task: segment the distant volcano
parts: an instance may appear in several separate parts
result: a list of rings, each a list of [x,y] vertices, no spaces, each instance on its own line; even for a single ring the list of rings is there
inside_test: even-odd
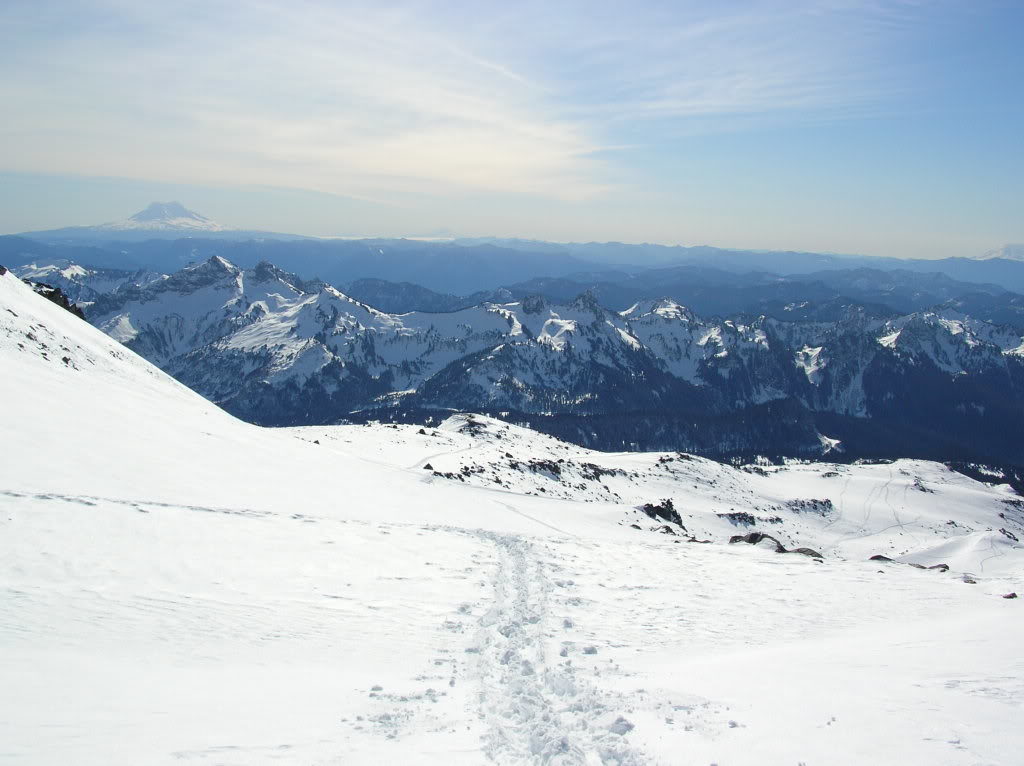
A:
[[[125,242],[141,242],[149,240],[206,239],[237,241],[252,239],[300,240],[307,238],[297,235],[253,230],[237,229],[225,226],[199,213],[189,209],[177,201],[164,202],[152,202],[146,208],[123,220],[90,226],[77,226],[41,231],[25,232],[20,235],[40,242],[64,245],[92,245],[96,243]]]
[[[228,231],[226,227],[194,211],[185,208],[180,202],[153,202],[143,210],[122,221],[104,224],[99,229],[118,231],[169,231],[192,232],[213,232]]]
[[[1024,261],[1024,244],[1007,244],[1000,248],[989,251],[978,257],[979,260],[986,260],[999,259],[1020,261]]]

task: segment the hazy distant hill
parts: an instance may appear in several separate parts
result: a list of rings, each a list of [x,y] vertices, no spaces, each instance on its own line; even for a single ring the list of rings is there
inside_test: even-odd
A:
[[[51,252],[49,256],[93,267],[171,272],[218,255],[242,267],[252,267],[264,259],[307,279],[320,278],[338,285],[366,279],[415,284],[443,294],[462,296],[537,279],[558,279],[618,285],[617,302],[647,290],[646,286],[674,276],[667,270],[683,268],[685,281],[697,276],[703,286],[715,274],[723,286],[749,285],[751,280],[737,276],[755,273],[782,276],[817,274],[821,282],[830,283],[825,272],[845,272],[838,279],[858,270],[944,275],[950,279],[1024,292],[1024,245],[1009,245],[981,256],[932,260],[885,258],[825,253],[726,249],[707,246],[692,247],[617,243],[560,243],[508,238],[468,238],[438,241],[387,238],[365,239],[321,239],[274,232],[230,229],[176,202],[155,203],[125,220],[101,225],[28,232],[20,237],[60,247],[99,249],[85,257],[78,252]],[[0,236],[0,262],[18,266],[18,253]],[[708,310],[731,310],[730,304]]]

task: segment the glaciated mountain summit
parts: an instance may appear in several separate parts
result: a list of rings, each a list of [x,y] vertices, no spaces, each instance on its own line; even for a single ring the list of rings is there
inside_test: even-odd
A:
[[[999,259],[1015,261],[1024,261],[1024,244],[1008,244],[999,248],[985,252],[984,254],[978,257],[978,260],[990,260]]]
[[[100,253],[103,263],[96,263],[94,252],[86,263],[117,267],[117,261],[150,270],[170,270],[165,265],[145,258],[133,262],[131,258],[125,258],[127,250],[145,249],[145,244],[153,240],[200,240],[212,242],[224,242],[275,239],[291,241],[305,239],[301,236],[271,232],[237,229],[226,226],[175,201],[150,203],[147,207],[125,219],[89,226],[72,226],[49,230],[26,232],[20,236],[39,242],[72,249],[84,247],[111,247],[106,253]],[[163,247],[159,242],[154,251],[164,253]],[[54,252],[55,257],[61,257],[63,252]]]
[[[495,412],[594,448],[683,448],[707,454],[816,454],[839,447],[857,455],[906,454],[923,457],[1024,460],[1014,433],[1024,426],[1024,341],[1018,333],[946,310],[882,320],[850,309],[840,320],[787,322],[766,318],[705,319],[669,299],[644,301],[621,313],[607,310],[588,294],[561,305],[536,297],[508,303],[485,303],[454,312],[389,314],[355,300],[327,284],[304,281],[265,262],[245,271],[218,256],[148,286],[124,289],[100,299],[88,310],[90,321],[210,399],[248,421],[277,425],[324,423],[352,417],[422,417],[443,410]]]
[[[184,207],[180,202],[155,202],[125,220],[104,224],[97,228],[115,231],[136,231],[140,230],[194,232],[212,232],[227,231],[226,227],[198,213]]]

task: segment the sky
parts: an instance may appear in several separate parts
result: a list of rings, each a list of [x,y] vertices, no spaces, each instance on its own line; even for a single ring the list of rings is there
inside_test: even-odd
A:
[[[177,0],[6,0],[0,6],[0,234],[124,219],[154,200],[176,200],[230,227],[331,236],[511,236],[562,241],[614,241],[838,252],[928,258],[974,255],[1024,238],[1024,3],[1019,0],[820,0],[644,1],[467,1]]]

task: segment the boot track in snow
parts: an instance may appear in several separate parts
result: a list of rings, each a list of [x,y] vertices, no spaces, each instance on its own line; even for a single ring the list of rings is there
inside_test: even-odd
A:
[[[551,664],[546,658],[545,635],[548,620],[547,601],[552,586],[531,543],[520,537],[481,532],[481,536],[492,541],[498,550],[498,566],[494,580],[495,604],[480,619],[475,648],[479,655],[481,716],[487,724],[484,751],[496,763],[552,765],[605,765],[632,766],[646,761],[640,752],[629,744],[627,734],[634,726],[614,711],[605,695],[578,676],[570,658]]]

